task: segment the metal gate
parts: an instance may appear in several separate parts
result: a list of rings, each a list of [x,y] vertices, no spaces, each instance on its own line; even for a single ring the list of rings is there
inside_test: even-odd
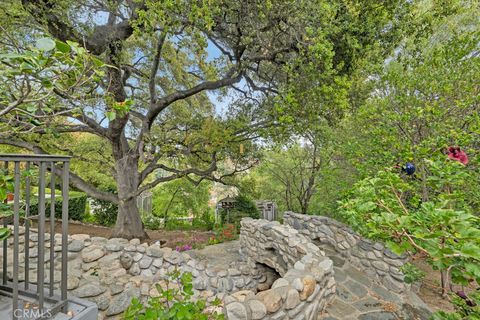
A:
[[[13,222],[13,235],[3,241],[2,274],[0,289],[0,295],[6,296],[12,299],[12,319],[22,319],[24,311],[34,304],[40,319],[50,317],[61,311],[66,312],[67,302],[67,276],[68,220],[69,157],[45,155],[0,155],[0,164],[4,181],[11,178],[13,201],[13,214],[2,218],[4,228]],[[55,229],[55,194],[56,176],[60,177],[62,204],[61,229],[61,238],[57,245],[61,245],[61,278],[59,282],[60,295],[56,292],[54,284],[59,279],[54,279],[55,273],[55,263],[50,263],[46,266],[47,260],[54,262],[55,239],[53,230]],[[39,254],[36,263],[37,273],[36,286],[29,277],[31,254],[35,248]],[[38,214],[30,216],[30,207],[32,203],[32,184],[38,185]],[[30,226],[33,220],[37,222],[38,247],[30,248],[30,234],[35,230]],[[45,238],[45,228],[47,215],[50,219],[50,238]],[[23,245],[20,240],[20,220],[25,222],[21,229],[25,231]],[[10,278],[8,272],[9,257],[13,258],[13,271]],[[13,254],[8,255],[8,244],[13,239]],[[38,171],[38,179],[30,174],[33,170]],[[24,254],[24,262],[21,266],[19,257]],[[20,283],[19,275],[24,273],[24,277]],[[45,194],[49,184],[50,194]],[[46,201],[50,198],[48,208]],[[45,283],[45,275],[49,281]]]

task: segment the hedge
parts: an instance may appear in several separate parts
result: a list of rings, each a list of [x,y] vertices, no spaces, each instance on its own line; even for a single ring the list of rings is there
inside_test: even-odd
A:
[[[86,209],[86,204],[87,198],[86,194],[81,193],[69,194],[69,206],[68,204],[69,212],[69,219],[77,220],[82,221],[84,217]],[[63,198],[56,196],[55,199],[55,218],[61,219],[62,215],[62,204]],[[30,207],[30,215],[38,215],[38,198],[33,198]],[[46,207],[46,216],[49,217],[50,213],[50,198],[48,198],[45,205]]]

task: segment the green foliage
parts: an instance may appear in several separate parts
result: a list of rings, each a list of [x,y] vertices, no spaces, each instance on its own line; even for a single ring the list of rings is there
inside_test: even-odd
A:
[[[480,218],[474,215],[465,207],[462,197],[457,200],[448,189],[443,191],[445,185],[452,185],[456,178],[464,175],[460,174],[447,177],[439,172],[433,177],[438,189],[432,190],[438,195],[435,200],[420,203],[418,197],[411,193],[413,185],[396,173],[387,171],[381,171],[373,178],[364,179],[355,185],[349,197],[341,203],[341,214],[355,230],[368,237],[374,239],[384,241],[391,250],[398,254],[418,252],[428,257],[428,261],[434,269],[439,270],[456,283],[466,284],[473,280],[480,281]],[[450,161],[445,164],[446,171],[452,174],[450,166],[456,167],[457,171],[466,169]],[[448,283],[443,283],[444,288]]]
[[[192,273],[181,273],[177,270],[168,274],[168,278],[165,281],[165,286],[163,287],[159,284],[156,285],[159,295],[154,297],[149,297],[146,305],[142,304],[137,298],[133,298],[130,305],[123,315],[123,319],[128,320],[155,320],[159,319],[166,320],[187,320],[191,319],[202,320],[219,320],[224,319],[224,315],[216,313],[208,314],[205,310],[207,305],[205,300],[199,299],[195,301],[192,300],[193,293],[192,277]],[[218,305],[220,301],[214,301],[213,305]]]
[[[10,206],[3,203],[7,198],[8,193],[13,192],[14,187],[13,182],[13,177],[4,173],[3,170],[0,170],[0,217],[7,217],[12,215],[13,213]],[[1,227],[0,230],[0,240],[7,239],[10,234],[10,229]]]
[[[192,222],[192,225],[196,228],[204,228],[207,230],[213,230],[213,229],[215,225],[215,218],[213,214],[212,215],[212,210],[206,210],[201,214],[199,218],[194,218]]]
[[[91,210],[90,203],[87,198],[85,216],[84,214],[83,222],[88,223],[95,224],[96,222],[93,215]]]
[[[79,97],[99,82],[104,73],[105,64],[95,57],[89,54],[85,49],[74,42],[55,40],[48,38],[37,38],[34,46],[30,45],[18,50],[0,54],[0,105],[7,107],[4,114],[5,120],[15,121],[15,117],[21,116],[29,125],[38,126],[45,126],[48,133],[54,133],[54,123],[58,124],[53,116],[62,109],[58,104],[61,96]],[[20,131],[25,128],[6,126],[2,123],[0,127],[1,131],[9,130]],[[79,113],[80,109],[73,112]]]
[[[346,141],[340,145],[342,156],[347,157],[363,177],[372,175],[385,166],[410,161],[416,162],[418,176],[425,181],[424,175],[428,175],[421,159],[429,157],[450,145],[460,145],[471,156],[475,151],[475,140],[478,135],[479,129],[477,84],[480,80],[480,65],[475,54],[478,43],[478,21],[479,6],[469,2],[457,1],[450,3],[455,9],[430,1],[421,1],[418,9],[419,20],[430,19],[421,24],[421,28],[428,28],[428,32],[417,30],[419,37],[407,38],[397,53],[385,63],[384,68],[370,83],[374,87],[375,93],[355,113],[349,114],[342,124]],[[429,190],[425,185],[422,191],[424,200],[429,197]]]
[[[151,230],[157,230],[161,228],[162,226],[162,219],[152,215],[147,215],[146,217],[145,214],[142,218],[143,223],[145,228]]]
[[[232,211],[233,214],[237,213],[240,215],[244,214],[244,215],[257,219],[259,218],[259,212],[255,204],[252,200],[245,196],[241,194],[235,197],[235,205],[233,210]]]
[[[93,213],[92,213],[95,223],[105,226],[111,226],[115,224],[118,211],[118,205],[112,202],[97,199],[93,199],[92,204],[93,208],[92,209]]]
[[[182,220],[170,219],[166,221],[165,228],[167,230],[185,230],[183,231],[191,230],[195,229],[191,222],[187,220]]]
[[[12,175],[5,174],[3,170],[0,170],[0,202],[4,202],[7,198],[8,194],[13,192],[14,190],[13,177]]]
[[[85,215],[87,198],[86,194],[82,193],[69,193],[68,205],[69,215],[69,219],[80,221],[83,221]],[[62,206],[63,198],[56,195],[55,200],[55,219],[61,219],[62,215]],[[32,197],[30,207],[30,215],[38,215],[38,197]],[[45,201],[45,208],[47,216],[49,217],[51,200],[48,196]]]
[[[210,230],[214,229],[215,224],[214,217],[210,209],[199,216],[195,217],[192,219],[180,219],[172,218],[168,219],[165,225],[165,230],[185,230],[183,231],[192,230]]]
[[[424,272],[414,265],[410,263],[405,263],[400,269],[404,275],[404,279],[405,283],[409,283],[410,284],[419,281],[423,279],[425,275],[425,272]]]
[[[115,185],[115,181],[113,177],[114,167],[110,159],[111,155],[111,146],[98,136],[88,133],[82,134],[63,134],[57,137],[51,136],[43,136],[41,144],[44,149],[50,153],[54,154],[57,149],[67,149],[70,153],[82,155],[79,157],[73,157],[71,160],[71,170],[88,182],[100,190],[116,190]]]
[[[117,189],[128,187],[117,178],[123,174],[139,180],[132,189],[154,186],[158,183],[181,177],[198,183],[207,178],[214,180],[246,171],[255,164],[259,146],[253,142],[258,136],[277,139],[277,123],[290,123],[299,118],[297,127],[316,120],[315,110],[321,110],[324,118],[334,119],[347,111],[350,78],[365,61],[382,61],[403,35],[403,18],[408,17],[411,3],[390,0],[374,3],[335,1],[320,3],[307,0],[295,1],[152,1],[127,1],[121,2],[98,0],[93,7],[88,1],[61,0],[48,3],[28,0],[28,5],[18,1],[6,0],[1,3],[2,30],[0,48],[12,56],[20,51],[22,56],[1,66],[22,74],[8,73],[1,77],[7,103],[17,103],[11,100],[23,86],[21,80],[32,77],[35,81],[32,99],[47,101],[43,103],[22,101],[3,124],[4,131],[22,131],[16,138],[34,144],[40,140],[50,151],[67,150],[90,165],[89,170],[80,170],[83,179],[99,187],[99,179],[93,174],[99,166],[101,155],[105,155],[103,170],[115,169]],[[92,132],[109,146],[91,161],[79,149],[71,150],[68,145],[48,144],[52,134],[78,138],[70,132],[81,133]],[[151,180],[156,167],[165,169],[172,179]],[[118,17],[114,24],[97,18],[100,10],[105,17]],[[165,207],[156,216],[167,216],[171,208]],[[130,161],[126,170],[118,169],[128,157]],[[27,122],[15,117],[19,113],[29,116]],[[217,100],[223,100],[226,107],[215,108]],[[138,190],[122,190],[119,194],[130,194]],[[46,72],[36,64],[51,66]],[[36,40],[38,44],[33,49],[30,43]],[[114,38],[104,36],[115,33]],[[7,143],[20,143],[8,139]]]
[[[165,228],[167,230],[213,230],[215,225],[215,219],[212,213],[212,209],[205,211],[200,215],[188,220],[171,218],[166,221]]]
[[[0,217],[7,217],[13,215],[13,211],[10,205],[4,203],[7,199],[9,194],[15,191],[14,190],[13,176],[7,174],[2,170],[0,170]],[[9,233],[9,228],[0,228],[0,240],[8,237]]]
[[[209,191],[213,183],[207,181],[203,181],[199,184],[195,185],[186,179],[179,179],[157,186],[153,191],[152,201],[153,207],[153,215],[160,218],[165,218],[168,225],[169,217],[184,217],[192,214],[194,218],[197,222],[202,221],[202,217],[206,217],[211,210],[209,203],[210,196]]]
[[[455,311],[451,313],[443,311],[439,311],[433,314],[431,320],[480,320],[480,291],[475,291],[467,295],[462,292],[466,297],[461,297],[460,295],[452,293],[450,294],[452,303],[454,304]]]
[[[13,134],[25,130],[23,141],[38,143],[46,152],[68,151],[75,155],[71,169],[97,188],[115,187],[114,176],[137,174],[151,165],[161,168],[141,178],[140,186],[168,180],[154,189],[153,205],[154,217],[144,221],[146,227],[157,228],[160,217],[165,219],[167,229],[213,227],[208,202],[208,185],[198,174],[215,167],[215,177],[230,177],[232,164],[240,172],[257,162],[259,148],[272,142],[277,145],[265,154],[260,166],[241,181],[240,194],[251,198],[277,201],[280,210],[289,210],[340,217],[363,235],[386,242],[395,253],[418,252],[445,275],[461,285],[479,277],[480,156],[479,151],[480,121],[478,85],[480,81],[478,1],[308,1],[149,1],[131,16],[127,4],[111,1],[96,1],[112,10],[111,15],[134,29],[134,34],[115,43],[92,45],[109,26],[99,26],[93,10],[82,1],[52,1],[47,15],[36,14],[34,20],[19,1],[5,0],[0,13],[2,28],[0,61],[0,106],[15,106],[0,122],[0,133],[6,133],[8,144]],[[213,81],[239,73],[249,77],[237,83],[239,90],[255,87],[268,94],[247,91],[235,97],[226,86],[207,95],[204,91],[181,99],[181,94],[205,81]],[[72,42],[62,42],[44,37],[38,30],[55,31],[58,20],[73,29],[60,30],[61,38],[72,37],[96,50],[103,63]],[[448,145],[458,145],[468,153],[471,162],[466,168],[440,154]],[[117,206],[104,202],[94,218],[103,224],[112,225],[117,215]],[[414,161],[418,171],[412,178],[383,168]],[[235,225],[243,215],[256,216],[250,202],[240,210],[229,213]],[[458,312],[449,319],[479,318],[458,300]],[[217,229],[213,244],[235,236],[225,226]],[[143,120],[153,104],[163,110],[150,124]],[[409,265],[403,268],[407,281],[415,281],[421,275]],[[342,202],[339,216],[336,203],[357,180],[361,179]],[[193,215],[193,223],[177,222],[170,217]],[[124,160],[132,161],[131,170],[117,170]],[[152,70],[160,43],[162,47],[156,70]],[[230,54],[210,53],[216,45]],[[228,106],[216,108],[213,95]],[[251,142],[258,137],[263,138],[261,145]],[[44,24],[56,16],[52,27]],[[70,134],[78,126],[82,132]],[[277,82],[274,88],[264,87]],[[237,61],[240,67],[231,69]]]
[[[220,216],[222,224],[231,224],[235,225],[239,229],[240,227],[240,222],[242,218],[246,217],[250,217],[256,219],[260,217],[259,211],[254,202],[244,195],[240,194],[234,198],[235,200],[234,207],[231,209],[220,209]]]
[[[5,228],[4,227],[0,228],[0,240],[2,240],[6,239],[10,236],[10,232],[11,233],[9,228]]]
[[[440,201],[444,201],[448,202],[450,207],[460,210],[466,210],[472,212],[476,212],[480,209],[478,201],[480,200],[476,188],[476,183],[480,177],[480,172],[474,169],[478,162],[475,157],[471,157],[470,162],[470,166],[466,167],[456,161],[452,161],[445,157],[435,161],[425,161],[425,166],[430,174],[426,178],[426,183],[432,196]]]
[[[278,206],[280,212],[286,210],[308,214],[319,214],[328,215],[328,209],[334,209],[340,193],[349,186],[349,179],[343,176],[344,181],[339,182],[338,175],[343,173],[334,167],[341,165],[331,163],[334,140],[333,130],[328,128],[327,124],[319,122],[311,126],[316,128],[303,133],[307,136],[304,143],[292,142],[287,144],[287,147],[278,147],[265,151],[260,165],[240,184],[243,190],[259,199],[273,200]],[[291,140],[295,140],[299,137],[295,137]]]

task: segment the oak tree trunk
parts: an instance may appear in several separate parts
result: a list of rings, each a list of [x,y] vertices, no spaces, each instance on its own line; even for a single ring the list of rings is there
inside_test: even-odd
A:
[[[136,204],[136,198],[132,198],[125,201],[120,201],[118,208],[118,214],[115,226],[112,232],[112,237],[115,237],[129,239],[138,238],[143,240],[149,238],[144,229],[144,228],[139,211]]]
[[[116,237],[128,239],[136,238],[143,239],[147,239],[148,236],[144,229],[144,226],[136,202],[136,197],[134,194],[138,188],[138,181],[139,177],[138,170],[138,158],[134,155],[123,155],[119,152],[114,152],[114,156],[116,158],[116,180],[117,184],[119,201],[118,206],[118,213],[116,223],[112,233],[112,237]]]

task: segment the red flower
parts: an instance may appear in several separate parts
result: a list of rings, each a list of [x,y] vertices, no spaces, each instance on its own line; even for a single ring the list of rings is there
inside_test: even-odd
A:
[[[458,147],[449,147],[448,150],[448,158],[454,160],[458,161],[464,165],[467,165],[469,161],[467,154],[462,150]]]

